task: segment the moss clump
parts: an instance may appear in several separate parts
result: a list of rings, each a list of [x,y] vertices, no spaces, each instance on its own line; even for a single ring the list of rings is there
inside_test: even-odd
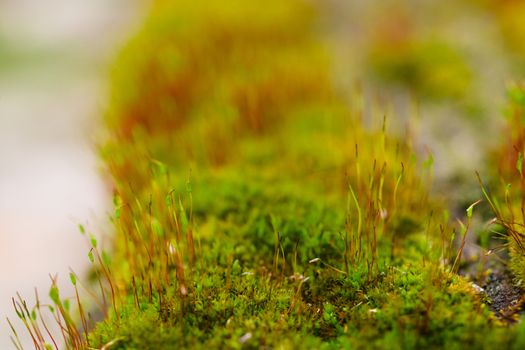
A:
[[[494,162],[498,164],[498,172],[492,175],[492,183],[494,190],[490,194],[486,189],[484,192],[495,216],[494,223],[500,227],[507,244],[510,260],[508,265],[516,280],[517,285],[522,286],[525,279],[525,238],[523,226],[525,222],[523,196],[525,189],[525,181],[523,165],[523,156],[525,152],[524,114],[525,110],[525,89],[520,85],[513,85],[508,92],[508,103],[505,113],[507,120],[507,130],[505,143],[493,153]]]
[[[449,44],[438,39],[428,40],[429,39],[406,38],[400,49],[399,45],[385,42],[388,38],[380,39],[370,51],[371,68],[375,74],[386,81],[405,85],[412,91],[419,94],[423,97],[437,100],[462,98],[468,93],[472,77],[472,73],[461,53]]]
[[[512,272],[516,278],[516,282],[518,286],[523,287],[525,282],[525,251],[522,244],[521,247],[518,242],[514,239],[510,239],[509,241],[510,249],[509,247],[510,255],[510,262],[509,267]],[[525,238],[521,237],[521,244],[525,243]]]
[[[452,261],[448,215],[440,202],[429,197],[426,183],[432,161],[418,162],[408,141],[389,137],[383,116],[373,116],[383,128],[365,129],[359,116],[362,112],[357,98],[350,109],[330,86],[328,57],[314,34],[312,12],[303,2],[268,2],[269,13],[251,22],[252,5],[237,1],[228,10],[213,1],[155,7],[143,32],[126,50],[115,78],[116,96],[108,118],[111,137],[103,153],[114,180],[119,211],[113,269],[115,277],[124,288],[121,307],[91,334],[91,343],[99,346],[119,336],[118,348],[221,347],[335,348],[344,347],[367,348],[391,346],[402,348],[481,347],[492,342],[514,342],[515,332],[500,336],[497,322],[468,283],[452,274],[443,262]],[[122,95],[121,87],[129,83],[133,90]],[[138,52],[149,52],[132,63]],[[143,316],[140,322],[132,321],[137,313]]]
[[[115,235],[111,261],[103,256],[93,239],[90,256],[100,283],[105,319],[86,335],[65,333],[70,348],[159,349],[186,348],[406,348],[490,348],[496,343],[509,347],[521,340],[518,328],[504,329],[469,283],[454,273],[456,254],[450,245],[455,236],[443,203],[429,195],[432,157],[420,162],[408,140],[391,137],[382,111],[371,113],[371,128],[364,127],[362,100],[355,98],[351,105],[331,87],[329,58],[316,34],[312,8],[300,1],[269,0],[263,7],[241,0],[231,0],[226,7],[220,0],[164,2],[154,6],[143,30],[124,52],[115,69],[112,105],[107,116],[108,139],[101,152],[113,182],[115,198]],[[65,309],[56,315],[70,315]]]
[[[437,30],[440,26],[419,23],[417,18],[426,11],[419,8],[410,8],[405,4],[398,4],[386,3],[374,9],[376,20],[371,23],[371,27],[366,30],[370,32],[368,40],[363,45],[369,68],[373,76],[381,79],[384,84],[394,84],[403,86],[421,98],[432,100],[452,100],[465,97],[469,95],[474,76],[468,61],[468,56],[451,40]],[[432,33],[428,32],[428,27],[432,28]]]

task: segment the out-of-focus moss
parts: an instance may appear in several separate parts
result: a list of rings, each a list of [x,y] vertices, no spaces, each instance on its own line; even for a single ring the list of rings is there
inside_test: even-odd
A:
[[[460,53],[449,44],[438,39],[424,39],[408,38],[406,43],[399,46],[391,43],[387,44],[381,41],[371,48],[369,55],[370,66],[373,72],[385,80],[404,85],[417,95],[424,98],[435,99],[456,99],[464,97],[468,90],[472,79],[472,72]]]

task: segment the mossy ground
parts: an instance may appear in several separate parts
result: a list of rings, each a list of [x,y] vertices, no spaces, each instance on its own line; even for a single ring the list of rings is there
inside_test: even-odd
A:
[[[509,326],[493,315],[483,294],[457,273],[461,257],[452,244],[457,232],[460,240],[468,233],[473,207],[465,212],[466,228],[453,224],[441,199],[431,196],[432,155],[418,155],[412,148],[410,135],[404,138],[392,137],[381,106],[367,106],[358,95],[349,100],[332,86],[330,56],[316,32],[315,9],[300,1],[268,0],[263,8],[242,0],[223,1],[198,1],[160,2],[154,6],[145,26],[125,50],[115,66],[112,105],[106,117],[108,136],[101,152],[114,185],[114,244],[109,255],[100,251],[94,238],[90,255],[100,287],[105,319],[95,325],[82,307],[79,316],[87,337],[70,327],[69,308],[53,288],[56,316],[63,319],[67,348],[155,349],[196,348],[381,348],[398,349],[445,348],[524,348],[525,325]],[[46,343],[37,336],[36,345]]]

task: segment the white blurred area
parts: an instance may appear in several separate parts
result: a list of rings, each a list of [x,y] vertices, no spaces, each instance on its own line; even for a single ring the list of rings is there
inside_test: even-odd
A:
[[[143,7],[133,0],[0,0],[0,349],[14,348],[9,339],[10,332],[5,316],[13,320],[20,334],[24,331],[11,306],[11,297],[20,292],[32,304],[34,300],[34,287],[38,288],[41,297],[47,297],[50,284],[49,274],[58,274],[66,297],[71,291],[68,275],[70,267],[79,273],[85,272],[89,264],[86,240],[79,234],[77,226],[80,222],[96,234],[109,231],[107,215],[109,208],[108,187],[102,178],[94,144],[98,121],[106,103],[106,70],[116,50],[137,27]],[[27,337],[23,337],[28,350],[32,347]]]

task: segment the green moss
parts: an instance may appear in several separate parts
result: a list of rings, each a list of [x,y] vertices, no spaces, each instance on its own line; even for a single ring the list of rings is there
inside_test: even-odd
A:
[[[525,90],[522,85],[517,84],[510,87],[508,93],[508,103],[505,109],[505,114],[507,121],[506,140],[500,148],[493,152],[494,163],[498,164],[497,172],[493,172],[490,184],[493,188],[492,193],[484,192],[495,217],[495,231],[506,240],[510,259],[508,266],[515,278],[517,285],[522,286],[525,279],[525,239],[523,225],[525,218],[523,214],[524,210],[523,193],[525,186],[525,180],[523,170],[523,154],[525,154],[524,112],[525,96]]]
[[[107,120],[111,135],[103,154],[114,182],[120,208],[112,270],[124,297],[118,308],[90,336],[96,347],[118,338],[115,348],[287,348],[483,348],[495,343],[514,342],[517,331],[500,332],[499,324],[467,281],[451,273],[446,261],[452,261],[451,230],[443,204],[429,196],[426,183],[431,161],[418,162],[408,140],[392,139],[383,128],[364,129],[359,116],[358,100],[350,110],[329,84],[329,58],[311,29],[313,24],[312,12],[304,3],[271,1],[263,17],[251,16],[256,7],[239,0],[226,8],[213,1],[155,7],[142,33],[125,51],[115,75],[115,97]],[[445,83],[434,63],[457,63],[456,55],[438,45],[420,49],[422,59],[433,56],[418,75],[434,72],[424,89],[434,93]]]
[[[435,99],[454,99],[465,96],[472,80],[472,73],[465,59],[458,50],[449,44],[438,39],[428,40],[422,40],[415,38],[406,38],[407,42],[396,46],[380,41],[371,50],[370,56],[372,71],[385,80],[406,85],[409,89],[426,98]]]
[[[525,252],[522,246],[519,246],[517,241],[513,238],[509,238],[510,252],[510,262],[509,267],[516,279],[516,283],[520,286],[524,286],[525,280]],[[521,244],[525,243],[525,239],[521,238]]]
[[[112,105],[106,117],[108,138],[101,152],[114,186],[114,247],[108,260],[92,240],[89,254],[102,293],[102,308],[108,315],[85,337],[70,331],[71,348],[85,346],[116,349],[239,348],[391,348],[410,349],[433,348],[490,348],[497,343],[509,346],[522,340],[519,328],[504,329],[468,282],[454,274],[456,252],[452,249],[453,229],[442,201],[430,195],[432,155],[422,162],[411,148],[411,140],[390,137],[383,113],[371,113],[371,128],[362,123],[362,102],[356,97],[350,105],[330,84],[330,58],[316,34],[312,8],[300,1],[269,0],[264,9],[243,0],[233,0],[225,7],[221,1],[198,1],[161,2],[154,7],[142,31],[123,53],[115,67]],[[438,46],[430,51],[449,55]]]

